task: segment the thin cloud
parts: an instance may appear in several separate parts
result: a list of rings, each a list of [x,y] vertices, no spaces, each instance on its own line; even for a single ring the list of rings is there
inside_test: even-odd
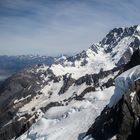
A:
[[[12,55],[21,54],[38,54],[55,55],[65,53],[70,53],[79,52],[84,49],[86,49],[94,42],[98,42],[107,34],[109,30],[115,27],[124,26],[129,26],[140,23],[140,18],[139,14],[140,10],[138,6],[140,3],[138,0],[133,1],[129,0],[80,0],[39,0],[41,1],[35,0],[1,0],[0,3],[0,54],[8,54]]]

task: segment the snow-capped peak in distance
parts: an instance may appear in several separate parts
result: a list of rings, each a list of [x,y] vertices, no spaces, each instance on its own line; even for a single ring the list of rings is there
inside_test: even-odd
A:
[[[135,26],[128,27],[124,27],[116,28],[112,29],[100,43],[100,44],[105,45],[109,44],[110,45],[116,41],[116,40],[121,39],[125,37],[136,35],[138,35],[138,33],[140,30],[140,25],[133,25]]]
[[[61,59],[60,57],[56,62],[56,63],[51,66],[50,69],[57,76],[64,75],[67,73],[72,74],[72,77],[75,79],[79,78],[80,76],[84,76],[85,74],[98,73],[102,67],[103,70],[107,70],[111,69],[116,66],[120,65],[125,64],[129,61],[131,56],[136,49],[139,48],[140,44],[140,37],[139,30],[140,26],[139,25],[135,25],[135,26],[123,28],[115,28],[109,32],[106,36],[101,42],[94,44],[85,51],[85,50],[73,56]]]
[[[136,30],[138,31],[136,32],[140,32],[140,25],[135,25],[137,26]]]
[[[135,51],[140,45],[140,33],[139,31],[140,27],[139,25],[135,25],[135,26],[119,28],[115,28],[109,32],[106,36],[100,43],[100,45],[104,47],[105,51],[111,55],[112,59],[115,63],[115,64],[120,65],[128,62],[130,58],[129,56],[131,56],[134,50]]]

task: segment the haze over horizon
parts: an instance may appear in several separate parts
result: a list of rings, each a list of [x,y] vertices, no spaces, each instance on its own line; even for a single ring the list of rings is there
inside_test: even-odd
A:
[[[0,55],[9,55],[32,54],[47,55],[52,56],[62,54],[70,54],[79,52],[88,48],[92,43],[100,41],[111,29],[115,27],[130,26],[140,24],[140,15],[139,17],[140,9],[139,10],[140,1],[138,0],[100,0],[11,0],[0,0]]]

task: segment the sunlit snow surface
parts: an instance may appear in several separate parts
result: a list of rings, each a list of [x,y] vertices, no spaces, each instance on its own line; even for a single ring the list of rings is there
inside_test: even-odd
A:
[[[113,68],[114,68],[115,64],[112,60],[110,55],[104,52],[104,49],[100,47],[98,51],[97,49],[97,53],[96,53],[89,48],[86,52],[87,57],[86,58],[87,64],[83,66],[81,66],[81,62],[82,63],[84,58],[80,58],[80,60],[78,60],[74,61],[74,65],[72,62],[65,60],[62,65],[60,64],[55,65],[57,64],[55,64],[50,67],[50,68],[56,76],[60,76],[65,74],[70,73],[72,74],[72,78],[77,79],[80,77],[85,75],[88,74],[98,73],[102,67],[103,70],[109,70]],[[98,45],[97,47],[99,47]]]
[[[114,92],[114,87],[109,87],[111,88],[104,89],[104,91],[99,90],[95,92],[90,92],[86,94],[85,99],[86,100],[80,101],[73,101],[68,105],[66,106],[54,107],[48,110],[41,119],[40,119],[34,124],[32,126],[28,131],[19,138],[16,140],[81,140],[83,137],[85,133],[94,121],[95,119],[100,113],[106,104],[108,104],[111,96]],[[90,140],[92,139],[90,138],[86,138]]]
[[[85,99],[81,101],[77,101],[73,100],[69,105],[57,107],[53,107],[48,110],[36,123],[32,125],[32,127],[19,138],[16,140],[70,140],[82,140],[85,134],[85,133],[94,121],[96,117],[100,114],[104,107],[109,103],[110,107],[111,106],[117,103],[121,98],[130,84],[134,81],[140,78],[140,66],[137,66],[123,73],[119,76],[117,77],[115,81],[116,87],[105,88],[102,92],[99,88],[98,90],[94,92],[90,92],[85,95]],[[84,140],[93,140],[91,139],[93,138],[89,137],[88,138],[84,138]],[[69,93],[74,90],[74,87],[69,90]],[[130,94],[132,100],[133,100],[134,94],[134,92],[131,96]],[[81,85],[81,90],[84,89],[84,85]],[[66,94],[65,96],[65,97],[69,94]],[[53,99],[55,99],[54,96]],[[80,86],[79,89],[80,90]]]
[[[115,91],[112,97],[111,98],[109,105],[109,107],[111,107],[117,103],[122,97],[123,95],[126,91],[132,82],[136,81],[136,80],[140,79],[140,65],[136,66],[132,68],[129,70],[128,70],[117,77],[115,81]],[[132,101],[135,94],[136,93],[134,93],[130,95],[131,97],[131,101]]]

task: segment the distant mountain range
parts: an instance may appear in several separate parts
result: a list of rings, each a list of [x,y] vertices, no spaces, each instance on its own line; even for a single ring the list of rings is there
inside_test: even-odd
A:
[[[140,65],[140,25],[130,27],[116,28],[112,30],[98,43],[94,44],[87,49],[73,56],[68,57],[64,56],[58,58],[38,57],[18,57],[18,63],[14,57],[13,61],[10,57],[9,64],[11,70],[13,66],[12,62],[16,61],[15,64],[15,71],[20,69],[21,70],[14,74],[4,81],[0,87],[0,140],[6,140],[14,139],[21,140],[39,140],[43,139],[50,140],[109,140],[107,139],[116,140],[126,140],[135,139],[135,133],[139,139],[138,130],[140,126],[139,118],[140,118],[139,108],[140,104],[139,99],[140,83],[139,85],[140,73],[140,67],[136,65]],[[3,69],[9,68],[3,64]],[[8,58],[6,55],[7,62],[8,64]],[[4,58],[1,63],[5,61]]]
[[[0,55],[0,81],[2,81],[14,73],[15,73],[23,69],[34,65],[45,64],[49,66],[54,63],[56,59],[60,59],[64,57],[63,56],[55,57],[42,56],[36,55],[24,55],[12,56],[4,55]]]

